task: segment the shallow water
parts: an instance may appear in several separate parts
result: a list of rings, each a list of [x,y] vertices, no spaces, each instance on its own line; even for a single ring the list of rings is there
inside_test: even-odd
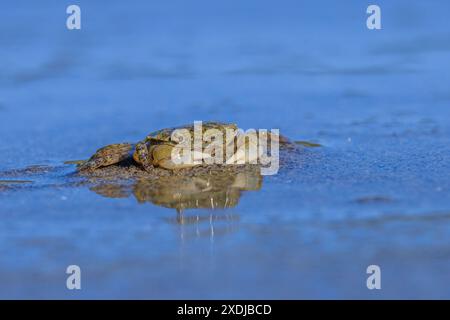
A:
[[[447,2],[376,1],[382,7],[383,31],[368,31],[365,26],[365,5],[357,1],[303,1],[252,1],[236,4],[201,1],[170,1],[163,4],[135,1],[133,6],[121,2],[106,6],[79,0],[82,11],[82,31],[65,30],[65,7],[52,1],[3,3],[0,31],[0,179],[17,183],[0,183],[0,298],[407,298],[450,298],[448,267],[450,263],[450,107],[449,77],[450,29]],[[293,165],[281,169],[278,175],[265,177],[259,190],[242,191],[235,207],[223,209],[189,209],[184,212],[190,223],[181,223],[176,211],[150,202],[139,203],[134,196],[109,198],[92,191],[73,175],[74,167],[62,162],[87,157],[99,147],[112,142],[136,141],[155,129],[209,119],[237,122],[243,128],[280,128],[282,134],[297,139],[319,142],[323,148],[306,148]],[[82,291],[67,291],[65,268],[72,263],[82,267]],[[366,268],[375,263],[382,269],[382,290],[366,289]]]

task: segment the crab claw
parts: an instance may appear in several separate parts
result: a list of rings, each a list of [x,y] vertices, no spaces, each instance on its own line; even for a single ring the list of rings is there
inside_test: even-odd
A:
[[[141,164],[145,171],[150,172],[152,168],[152,159],[149,153],[147,145],[145,142],[140,142],[136,144],[135,151],[133,155],[134,160],[138,163]]]

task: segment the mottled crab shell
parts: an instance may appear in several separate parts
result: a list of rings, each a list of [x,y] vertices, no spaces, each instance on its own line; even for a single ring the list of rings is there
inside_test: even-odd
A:
[[[145,140],[146,142],[151,141],[172,142],[171,138],[172,134],[175,130],[186,129],[191,133],[192,140],[194,137],[194,124],[186,125],[171,128],[167,128],[156,131],[151,133],[147,136]],[[202,122],[202,134],[204,134],[207,130],[214,129],[225,132],[226,128],[227,129],[237,130],[238,128],[236,124],[229,123],[215,122],[210,121],[208,122]]]

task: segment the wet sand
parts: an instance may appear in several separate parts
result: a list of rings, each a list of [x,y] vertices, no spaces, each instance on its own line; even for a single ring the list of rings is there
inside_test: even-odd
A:
[[[450,99],[447,76],[450,72],[448,2],[381,1],[383,30],[366,30],[364,6],[358,1],[335,2],[327,1],[247,1],[240,3],[201,1],[194,4],[179,0],[167,2],[142,1],[102,4],[82,0],[83,30],[69,32],[65,27],[65,7],[50,0],[44,0],[23,5],[3,3],[0,27],[0,109],[0,298],[151,298],[192,299],[405,298],[450,298],[450,196]],[[288,138],[317,142],[323,147],[305,148],[285,161],[277,175],[260,178],[250,167],[223,174],[205,167],[174,176],[162,171],[146,174],[138,167],[108,167],[90,176],[76,174],[74,165],[63,165],[66,160],[87,158],[99,148],[112,143],[138,141],[154,130],[192,122],[196,120],[217,120],[236,123],[243,128],[277,128]],[[66,268],[73,263],[82,269],[82,291],[66,290]],[[375,263],[382,269],[382,290],[368,290],[366,268]]]

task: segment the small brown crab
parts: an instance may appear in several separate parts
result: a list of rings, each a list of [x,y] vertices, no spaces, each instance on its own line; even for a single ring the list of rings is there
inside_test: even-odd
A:
[[[195,165],[202,164],[197,162],[183,163],[173,161],[173,149],[180,141],[173,140],[175,130],[182,130],[187,133],[191,143],[195,144],[194,137],[195,137],[196,124],[164,129],[149,134],[144,140],[135,144],[127,143],[111,144],[100,149],[89,159],[79,164],[78,170],[93,170],[98,168],[116,164],[131,158],[137,163],[141,165],[146,171],[150,171],[153,165],[159,167],[171,170],[191,167]],[[246,139],[238,139],[241,134],[236,125],[234,124],[215,122],[203,122],[201,125],[202,135],[212,131],[220,133],[224,136],[232,134],[232,139],[223,139],[223,145],[224,151],[230,144],[233,149],[232,156],[224,160],[227,163],[238,160],[244,156],[248,160],[248,153],[237,152],[239,148],[243,144],[247,146],[254,142],[250,142]],[[204,142],[200,142],[202,147],[201,155],[203,159],[214,156],[213,151],[203,151]],[[237,139],[241,142],[236,143]],[[282,143],[282,138],[279,142]]]

